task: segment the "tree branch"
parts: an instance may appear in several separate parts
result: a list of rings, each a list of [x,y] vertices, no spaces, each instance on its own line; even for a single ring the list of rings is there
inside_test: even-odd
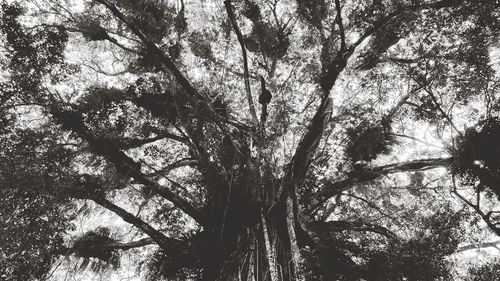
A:
[[[438,158],[422,159],[392,164],[371,168],[364,170],[354,170],[346,173],[346,176],[335,181],[326,183],[322,191],[314,194],[313,203],[314,208],[331,197],[348,189],[356,184],[365,183],[376,179],[381,176],[401,172],[419,171],[449,166],[452,162],[452,157],[447,158]]]
[[[406,101],[416,93],[422,89],[421,85],[410,90],[407,94],[402,97],[399,101],[385,116],[385,118],[390,119],[391,119],[406,102]]]
[[[461,131],[456,127],[453,121],[449,116],[442,108],[440,104],[437,100],[437,99],[432,90],[424,86],[421,87],[425,90],[424,91],[428,93],[434,103],[437,107],[439,111],[442,115],[450,124],[456,132],[460,135],[462,135]],[[418,83],[419,83],[415,78],[414,80]]]
[[[151,241],[152,240],[161,247],[170,253],[176,253],[182,250],[183,246],[180,241],[170,238],[166,236],[139,218],[136,217],[120,207],[112,203],[100,195],[92,198],[96,203],[120,216],[123,220],[133,225],[141,230],[146,234],[151,237]],[[117,246],[122,247],[122,249],[133,246],[140,247],[136,245],[144,246],[143,244],[150,241],[143,240],[142,242],[136,242],[135,244],[131,244],[127,245],[119,243],[114,245]]]
[[[154,172],[154,173],[147,175],[152,177],[156,176],[165,175],[169,173],[171,171],[178,168],[190,166],[194,166],[198,165],[198,160],[188,158],[186,159],[182,159],[171,164],[166,166],[166,167]]]
[[[197,93],[190,83],[184,76],[169,57],[162,51],[137,27],[128,20],[124,14],[120,12],[116,6],[106,0],[95,0],[100,3],[110,10],[114,16],[127,25],[127,26],[146,46],[149,49],[158,55],[163,65],[170,71],[183,87],[188,91],[192,93]]]
[[[473,244],[462,246],[457,249],[456,252],[462,252],[470,250],[478,250],[480,249],[493,247],[499,250],[500,241],[494,241],[490,242],[487,242],[483,243]]]
[[[349,47],[341,48],[337,54],[336,58],[329,62],[322,61],[324,66],[320,84],[323,91],[322,102],[315,115],[306,133],[299,144],[290,164],[283,183],[290,187],[294,188],[302,183],[304,179],[309,165],[311,161],[311,157],[314,153],[321,138],[324,129],[329,120],[331,103],[329,96],[329,92],[335,83],[338,77],[345,67],[349,58],[353,53],[356,47],[365,39],[383,26],[392,19],[408,10],[414,10],[426,8],[441,8],[455,5],[455,1],[451,0],[436,1],[438,2],[410,6],[399,9],[385,17],[370,29],[357,41]],[[276,197],[281,199],[284,187],[282,183]],[[340,4],[336,7],[340,8]]]
[[[110,243],[102,245],[96,245],[99,249],[103,251],[122,250],[127,250],[135,248],[143,247],[148,245],[157,244],[151,237],[147,237],[136,241],[126,242],[120,242]],[[57,253],[67,255],[77,252],[81,250],[89,250],[87,249],[81,249],[78,247],[72,246],[74,247],[62,247]],[[182,241],[177,241],[180,243]]]
[[[171,202],[202,225],[206,225],[207,219],[203,213],[189,202],[168,189],[163,187],[156,182],[150,179],[140,171],[140,163],[136,162],[119,149],[110,141],[102,138],[98,138],[89,133],[83,121],[83,117],[80,112],[68,111],[58,108],[55,105],[52,109],[52,114],[57,121],[62,124],[63,129],[69,129],[83,139],[86,140],[93,152],[104,157],[113,164],[118,172],[125,176],[131,177],[140,183],[152,189],[153,191]]]
[[[397,222],[397,219],[391,215],[383,211],[382,209],[372,202],[362,197],[351,194],[346,193],[342,193],[339,195],[347,196],[361,201],[365,203],[368,207],[373,209],[379,213],[383,216],[388,218],[392,220],[393,222]]]
[[[352,221],[329,221],[327,222],[314,222],[309,225],[309,229],[315,232],[333,232],[354,231],[373,232],[384,236],[392,240],[397,239],[397,235],[385,227],[377,225],[371,223],[367,223],[360,221],[350,222]]]
[[[251,92],[250,82],[249,77],[248,62],[247,53],[243,37],[241,32],[236,21],[235,15],[232,10],[232,5],[230,0],[225,0],[224,2],[228,16],[232,24],[234,30],[236,34],[242,51],[244,71],[244,78],[246,93],[251,115],[255,125],[258,123],[258,120]]]
[[[496,235],[500,236],[500,229],[495,223],[491,221],[491,216],[493,213],[492,211],[485,213],[480,209],[479,202],[475,204],[468,200],[458,192],[458,190],[456,184],[455,176],[453,174],[452,176],[453,188],[452,193],[454,194],[460,199],[467,205],[473,209],[483,220],[487,225]]]
[[[139,147],[149,143],[152,143],[159,140],[166,138],[174,140],[181,142],[187,142],[188,140],[187,138],[168,133],[162,133],[162,134],[155,137],[143,139],[133,138],[123,137],[125,138],[111,138],[110,137],[109,142],[114,143],[118,149],[130,149]]]
[[[295,190],[295,188],[303,183],[309,166],[312,160],[313,155],[317,148],[325,128],[328,124],[331,113],[332,102],[330,97],[327,95],[320,105],[307,131],[298,146],[288,168],[284,179],[276,195],[276,200],[283,199],[286,190],[289,189]]]
[[[345,38],[345,34],[341,12],[340,0],[335,0],[337,14],[336,17],[336,21],[339,28],[341,43],[341,44],[340,48],[341,52],[345,50],[346,46]]]

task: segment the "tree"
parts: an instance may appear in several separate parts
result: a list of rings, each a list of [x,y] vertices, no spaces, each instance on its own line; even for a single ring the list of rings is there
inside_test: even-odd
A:
[[[382,1],[320,0],[248,0],[204,1],[197,3],[146,0],[32,1],[2,4],[3,69],[0,97],[2,123],[0,180],[8,195],[0,200],[1,223],[12,237],[2,249],[0,275],[8,280],[34,280],[51,276],[53,260],[58,255],[79,257],[81,268],[119,267],[121,252],[152,245],[156,249],[147,261],[147,278],[175,280],[438,280],[452,280],[452,272],[446,258],[456,252],[460,243],[468,240],[460,229],[466,221],[481,226],[470,213],[477,215],[495,235],[500,235],[497,194],[498,158],[499,72],[491,62],[499,52],[500,2],[493,0],[400,0]],[[137,240],[124,241],[108,227],[100,227],[69,239],[63,234],[74,228],[72,220],[87,209],[77,207],[90,201],[111,212],[142,234]],[[272,99],[257,105],[263,80]],[[422,140],[425,129],[432,132],[432,140]]]

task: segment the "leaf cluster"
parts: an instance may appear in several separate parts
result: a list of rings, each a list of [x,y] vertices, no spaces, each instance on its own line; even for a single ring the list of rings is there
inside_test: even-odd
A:
[[[390,151],[390,147],[396,142],[395,137],[391,133],[391,127],[390,122],[383,120],[377,123],[365,122],[354,128],[349,128],[347,131],[348,142],[345,151],[346,155],[354,162],[361,161],[371,161],[381,154],[387,153]]]
[[[118,250],[105,246],[118,241],[112,237],[109,229],[105,227],[99,227],[94,230],[90,231],[75,239],[72,249],[76,257],[83,258],[80,268],[86,268],[91,262],[91,258],[95,258],[101,260],[105,264],[111,265],[115,269],[119,267],[120,263],[120,258]],[[101,263],[95,263],[91,266],[97,271],[100,267]]]
[[[454,158],[453,167],[453,172],[460,177],[463,183],[470,185],[476,185],[479,181],[479,188],[487,187],[500,197],[500,176],[500,148],[497,143],[500,143],[500,118],[496,117],[492,117],[482,121],[478,125],[468,129],[464,135],[456,138],[456,147],[450,150]]]

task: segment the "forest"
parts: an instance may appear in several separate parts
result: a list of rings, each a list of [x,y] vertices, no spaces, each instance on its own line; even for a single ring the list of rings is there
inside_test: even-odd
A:
[[[352,281],[425,281],[440,280],[495,281],[500,276],[500,0],[2,0],[0,12],[0,281],[56,280],[91,280]]]

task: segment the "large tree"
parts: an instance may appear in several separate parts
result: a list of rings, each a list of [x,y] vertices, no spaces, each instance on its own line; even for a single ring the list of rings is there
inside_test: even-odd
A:
[[[0,82],[0,179],[3,196],[0,200],[1,225],[0,276],[8,280],[35,280],[50,277],[59,265],[53,263],[59,255],[77,259],[81,269],[91,266],[95,270],[119,266],[123,252],[155,246],[147,258],[144,278],[175,280],[442,280],[454,279],[448,256],[474,246],[458,246],[472,240],[475,234],[465,228],[466,223],[500,236],[499,198],[500,194],[500,110],[499,75],[500,3],[495,0],[231,0],[222,1],[94,0],[33,0],[16,3],[9,1],[2,3],[2,74]],[[107,210],[139,232],[135,236],[115,233],[113,227],[104,225],[69,238],[77,217],[103,214],[89,202]]]

